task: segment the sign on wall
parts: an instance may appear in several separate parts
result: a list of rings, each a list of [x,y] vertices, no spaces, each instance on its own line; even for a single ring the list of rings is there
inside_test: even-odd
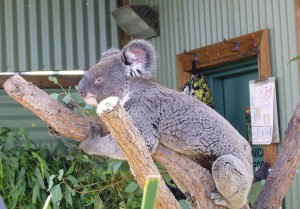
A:
[[[270,77],[263,80],[258,80],[256,81],[252,80],[249,82],[250,98],[251,125],[252,129],[252,144],[258,145],[263,144],[279,143],[279,137],[278,119],[277,110],[276,92],[275,83],[275,77]]]

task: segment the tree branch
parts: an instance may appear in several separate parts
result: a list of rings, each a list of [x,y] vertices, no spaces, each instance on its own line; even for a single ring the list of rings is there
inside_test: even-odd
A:
[[[140,187],[144,188],[147,176],[152,175],[156,175],[160,176],[160,174],[152,159],[150,154],[147,149],[145,142],[135,127],[130,117],[120,105],[118,97],[110,97],[100,103],[97,109],[97,113],[104,122],[118,143],[127,159],[130,165],[133,174]],[[180,209],[181,207],[165,184],[165,182],[161,180],[159,186],[159,194],[157,199],[156,208],[160,208],[162,209],[167,208],[171,209],[176,208]]]
[[[270,173],[260,194],[255,203],[253,208],[258,209],[278,209],[281,205],[284,197],[293,179],[297,169],[299,165],[300,157],[300,102],[298,102],[297,106],[293,115],[289,123],[285,134],[285,138],[281,147],[281,150]]]

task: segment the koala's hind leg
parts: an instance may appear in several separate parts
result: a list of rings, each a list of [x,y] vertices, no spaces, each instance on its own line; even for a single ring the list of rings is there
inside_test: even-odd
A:
[[[245,205],[247,201],[247,196],[251,186],[253,177],[252,171],[249,171],[242,161],[235,157],[231,155],[223,155],[214,162],[212,166],[212,173],[216,186],[218,190],[218,193],[212,193],[211,197],[217,205],[222,205],[227,207],[231,209],[238,209]]]

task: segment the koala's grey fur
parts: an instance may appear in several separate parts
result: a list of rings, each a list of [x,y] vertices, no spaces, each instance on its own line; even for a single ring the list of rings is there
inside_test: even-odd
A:
[[[78,91],[86,101],[94,105],[107,98],[113,96],[119,97],[122,105],[131,117],[135,125],[145,140],[150,153],[154,153],[159,143],[161,143],[171,149],[188,156],[211,171],[219,192],[211,194],[211,198],[218,204],[231,208],[240,208],[246,203],[249,190],[253,179],[252,166],[251,148],[247,142],[225,119],[212,109],[192,97],[166,88],[151,80],[156,58],[155,52],[151,44],[143,40],[134,40],[124,47],[122,51],[113,49],[105,52],[99,62],[87,71],[77,87]],[[85,151],[91,154],[105,155],[119,159],[125,159],[124,155],[111,135],[101,138],[92,135],[89,139],[83,142],[81,146]]]

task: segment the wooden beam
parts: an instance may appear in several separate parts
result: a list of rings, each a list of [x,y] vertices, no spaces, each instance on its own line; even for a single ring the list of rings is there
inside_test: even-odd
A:
[[[251,58],[252,57],[257,57],[258,65],[258,71],[259,79],[266,78],[271,76],[270,53],[269,48],[268,29],[255,32],[245,35],[228,40],[227,42],[240,42],[240,51],[234,51],[233,49],[236,45],[229,43],[221,42],[203,47],[183,53],[177,55],[177,61],[178,85],[179,88],[185,84],[191,75],[192,64],[191,60],[195,59],[195,56],[192,56],[192,54],[199,53],[199,61],[196,65],[196,70],[200,71],[203,70],[222,65]],[[276,144],[269,145],[264,145],[264,161],[272,166],[276,159]],[[300,6],[296,9],[300,11]],[[300,23],[298,28],[300,31]],[[297,0],[298,4],[300,0]],[[299,39],[299,32],[298,37]]]
[[[270,56],[269,43],[268,34],[268,30],[264,30],[262,36],[260,44],[260,50],[258,56],[258,67],[259,79],[262,79],[267,78],[271,76],[271,69]],[[272,144],[268,145],[264,145],[264,162],[266,162],[271,166],[273,166],[276,160],[277,153],[276,150],[276,144]]]
[[[221,42],[203,47],[183,53],[177,55],[177,61],[181,63],[181,71],[191,71],[192,67],[191,60],[195,58],[189,54],[195,53],[199,53],[199,61],[195,67],[199,70],[214,66],[228,63],[244,59],[258,55],[260,43],[263,31],[256,32],[245,35],[225,41],[228,43]],[[227,42],[240,42],[240,51],[234,51],[235,45]]]
[[[22,75],[23,78],[32,83],[40,88],[45,89],[54,89],[61,88],[56,84],[55,84],[51,81],[48,80],[49,75]],[[82,77],[82,75],[52,75],[57,78],[59,83],[62,87],[67,88],[70,86],[74,86],[78,84]],[[12,76],[10,75],[1,75],[0,78],[0,88],[3,88],[3,85],[6,80]]]

